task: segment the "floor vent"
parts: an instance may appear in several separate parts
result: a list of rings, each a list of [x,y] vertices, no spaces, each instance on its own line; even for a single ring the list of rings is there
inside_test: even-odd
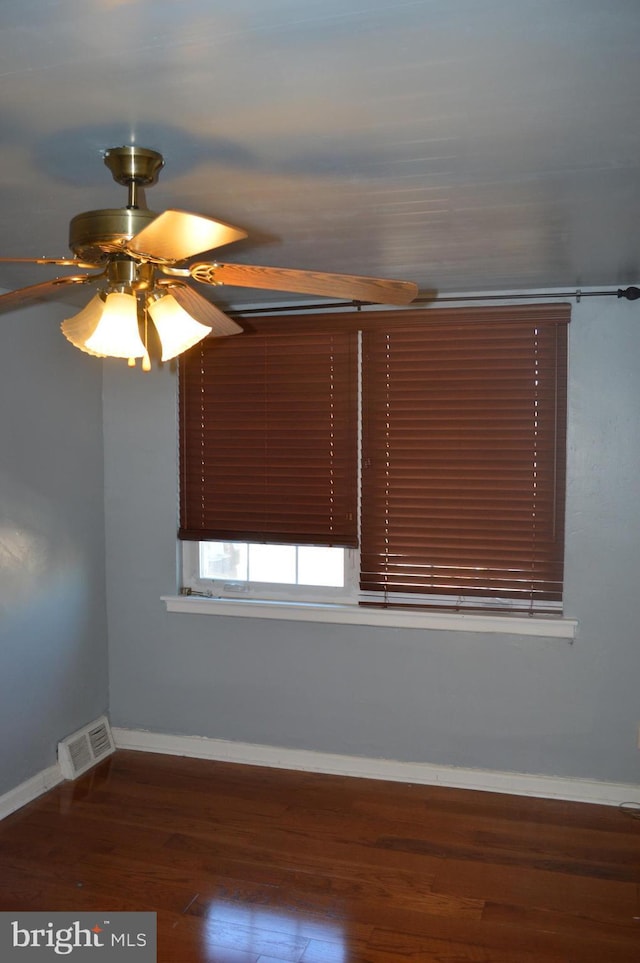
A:
[[[67,779],[75,779],[116,750],[108,720],[104,716],[58,743],[58,759],[62,774]]]

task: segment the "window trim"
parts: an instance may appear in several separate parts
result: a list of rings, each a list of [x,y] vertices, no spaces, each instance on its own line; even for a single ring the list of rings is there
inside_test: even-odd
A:
[[[566,617],[558,618],[540,615],[516,614],[478,614],[442,612],[432,609],[417,609],[409,611],[395,607],[386,609],[370,608],[348,603],[297,602],[261,599],[235,599],[203,596],[193,593],[176,596],[161,596],[168,613],[251,618],[286,621],[295,621],[438,631],[461,631],[465,632],[562,639],[572,643],[577,636],[578,620]]]

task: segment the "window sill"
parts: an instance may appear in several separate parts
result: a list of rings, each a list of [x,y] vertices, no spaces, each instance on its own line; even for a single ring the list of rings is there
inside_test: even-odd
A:
[[[444,630],[562,638],[574,641],[578,620],[543,616],[452,613],[420,610],[415,611],[367,608],[350,604],[285,602],[281,601],[220,599],[191,596],[162,596],[167,612],[222,616],[380,626],[399,628]]]

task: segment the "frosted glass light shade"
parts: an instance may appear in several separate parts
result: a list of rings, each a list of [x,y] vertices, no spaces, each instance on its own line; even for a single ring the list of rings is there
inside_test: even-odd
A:
[[[146,350],[139,333],[138,326],[137,301],[134,295],[116,292],[108,294],[104,302],[102,314],[93,333],[85,342],[85,348],[93,352],[107,356],[122,358],[142,357]]]
[[[86,342],[96,330],[104,309],[104,300],[98,293],[79,313],[63,321],[61,325],[62,333],[74,346],[87,353],[99,357],[104,357],[104,354],[87,347]]]
[[[148,299],[147,310],[153,321],[158,332],[162,348],[161,361],[166,361],[175,357],[187,350],[208,335],[212,331],[211,327],[202,324],[194,319],[188,312],[183,309],[172,295],[168,294],[156,299]]]

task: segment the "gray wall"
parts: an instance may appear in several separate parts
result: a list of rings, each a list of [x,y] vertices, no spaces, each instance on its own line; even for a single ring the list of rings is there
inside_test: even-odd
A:
[[[0,322],[0,351],[4,362],[0,388],[0,733],[0,795],[56,762],[56,741],[99,716],[108,706],[108,681],[104,563],[103,460],[101,395],[103,366],[70,346],[59,333],[60,307],[50,305],[3,315]]]
[[[119,726],[408,761],[637,782],[640,760],[635,738],[640,717],[639,516],[640,306],[595,297],[574,305],[570,336],[570,414],[566,573],[566,614],[580,619],[577,642],[449,632],[436,632],[168,614],[159,598],[176,590],[176,465],[175,376],[168,368],[145,375],[114,364],[105,370],[104,403],[108,596],[112,722]]]

